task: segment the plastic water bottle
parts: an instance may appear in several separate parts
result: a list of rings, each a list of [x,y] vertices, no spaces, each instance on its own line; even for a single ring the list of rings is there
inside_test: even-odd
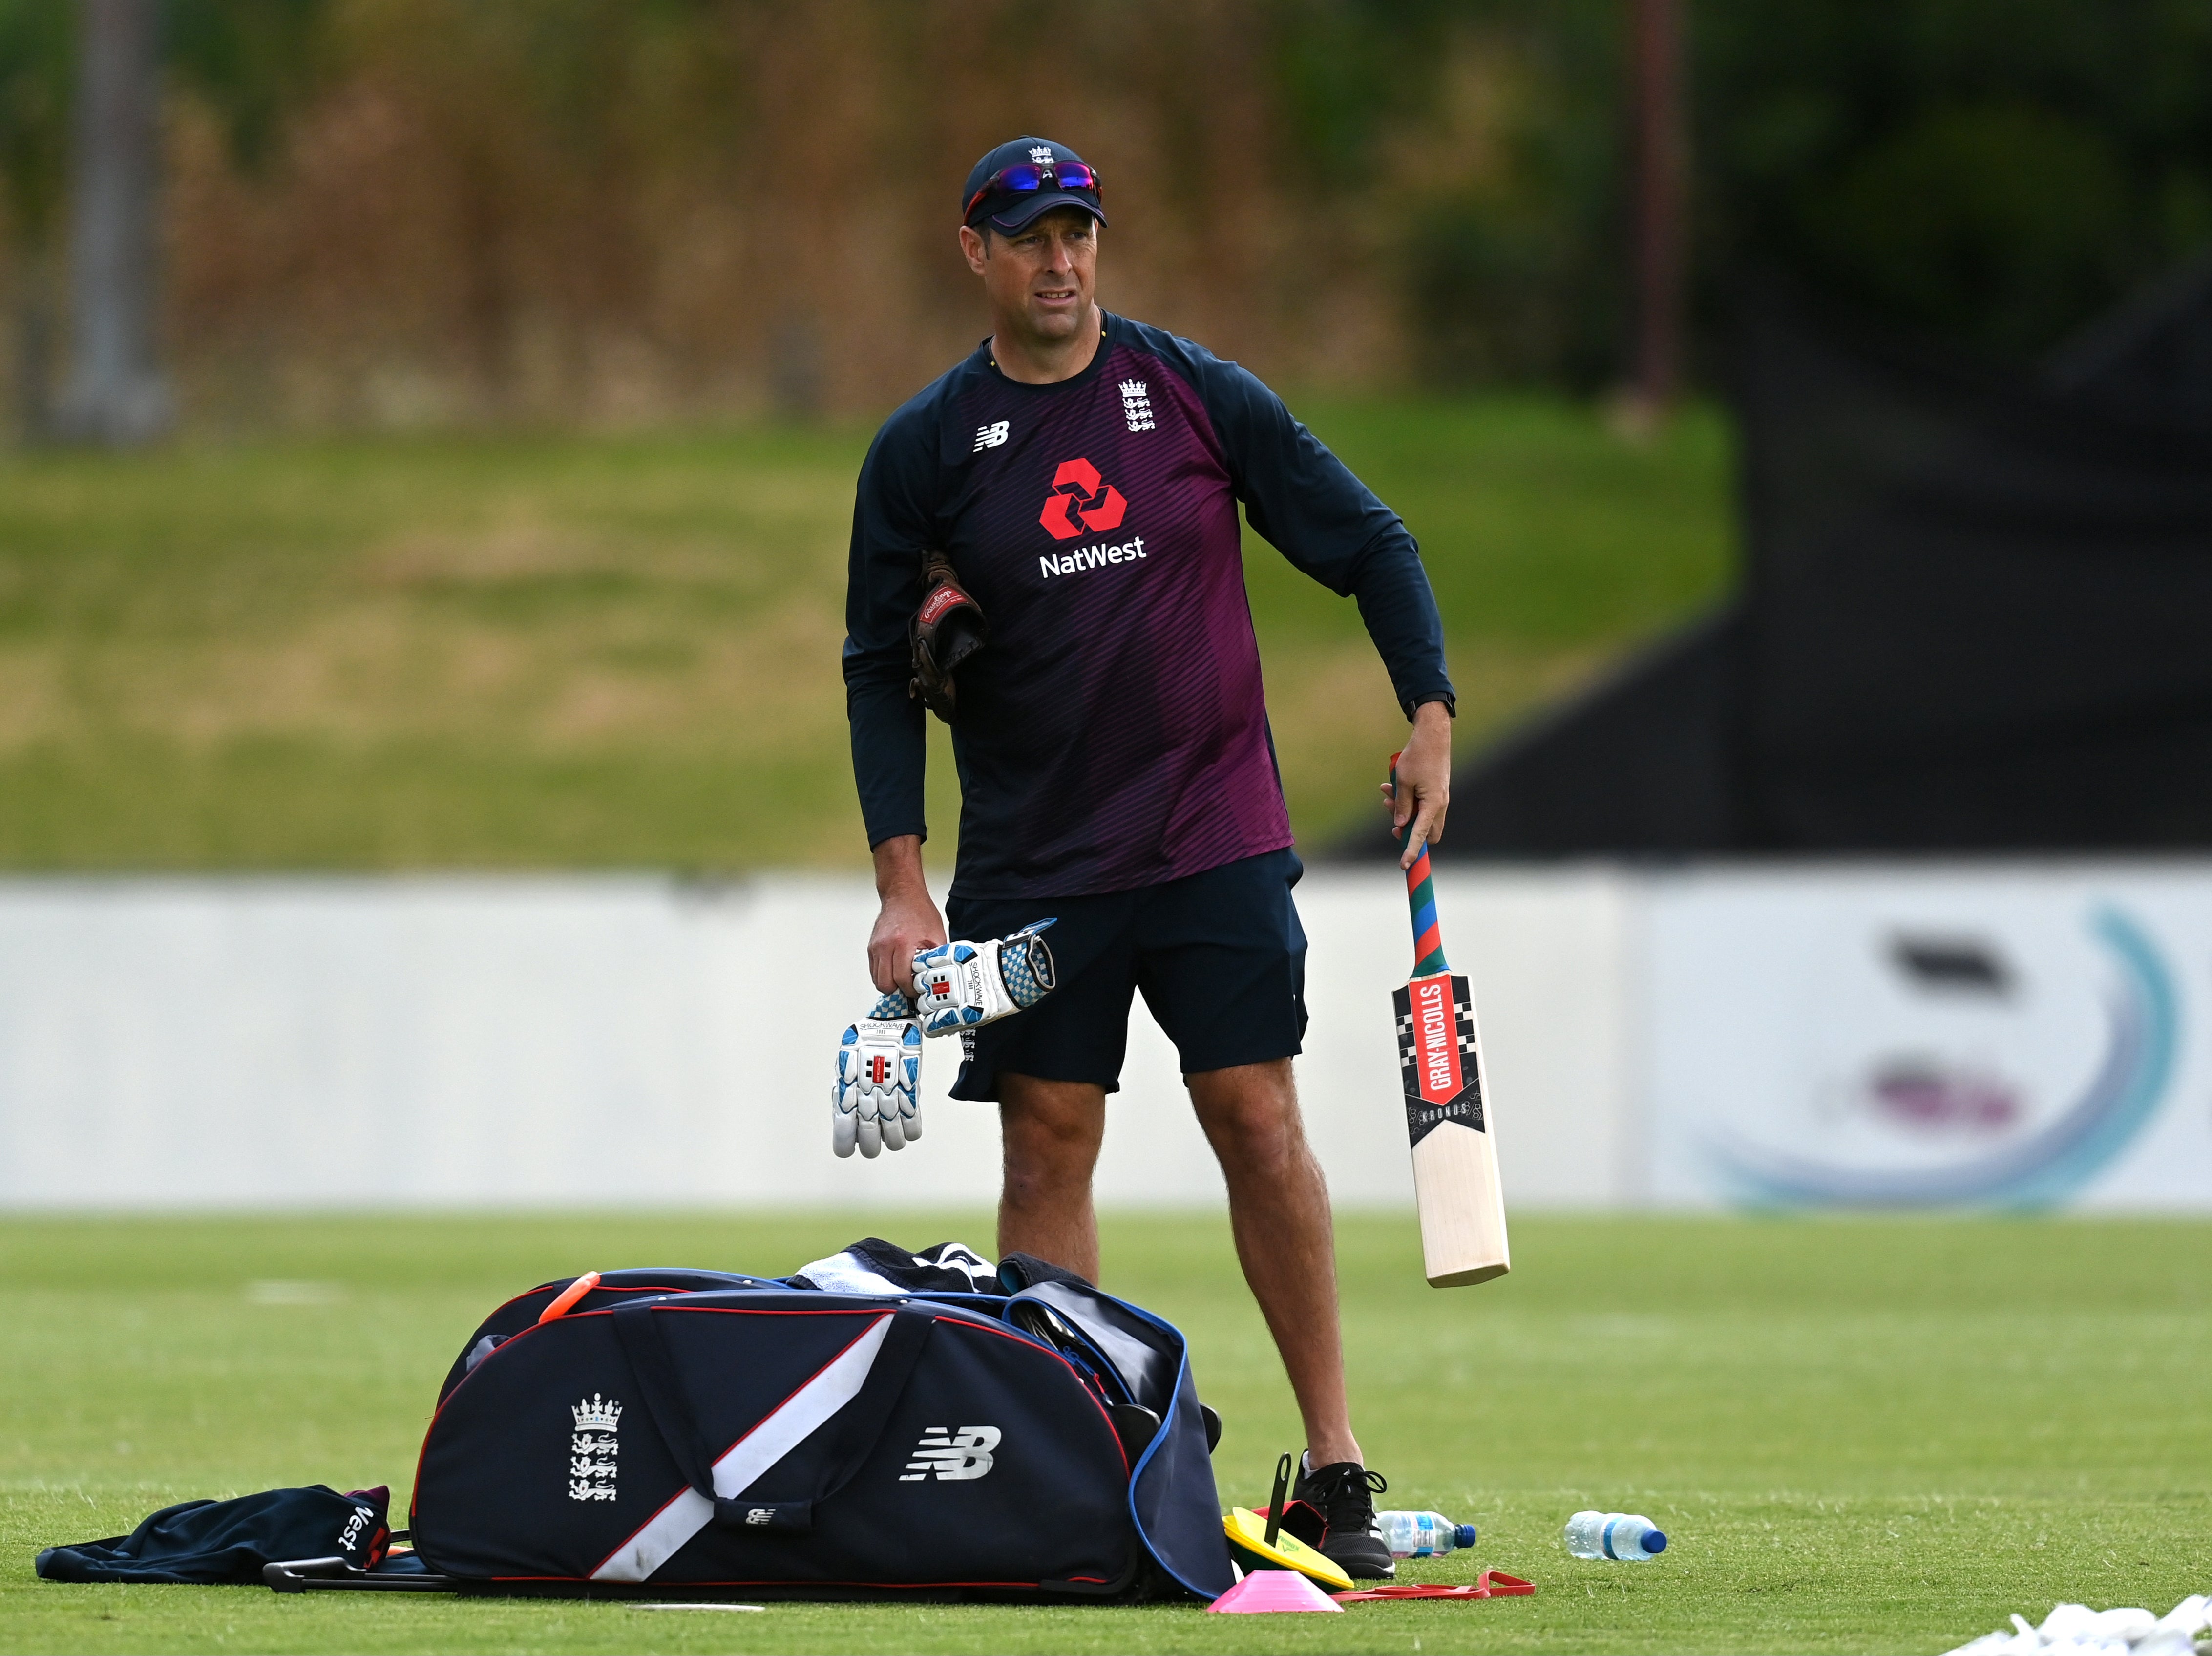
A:
[[[1435,1557],[1472,1546],[1478,1537],[1475,1525],[1455,1524],[1448,1517],[1434,1512],[1386,1511],[1376,1513],[1376,1523],[1394,1559]]]
[[[1565,1525],[1565,1538],[1567,1549],[1577,1559],[1645,1562],[1667,1548],[1667,1537],[1645,1517],[1632,1514],[1585,1511],[1576,1513]]]

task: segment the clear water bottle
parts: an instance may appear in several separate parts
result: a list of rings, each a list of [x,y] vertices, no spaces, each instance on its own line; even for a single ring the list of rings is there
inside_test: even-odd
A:
[[[1667,1548],[1667,1537],[1645,1517],[1632,1514],[1585,1511],[1576,1513],[1565,1525],[1565,1540],[1571,1555],[1582,1559],[1645,1562]]]
[[[1455,1524],[1448,1517],[1434,1512],[1385,1511],[1376,1513],[1376,1525],[1394,1559],[1435,1557],[1472,1546],[1477,1538],[1477,1527],[1470,1524]]]

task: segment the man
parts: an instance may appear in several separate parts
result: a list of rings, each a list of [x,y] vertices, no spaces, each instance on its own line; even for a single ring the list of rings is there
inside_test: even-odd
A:
[[[1412,849],[1440,835],[1448,800],[1451,691],[1439,617],[1412,536],[1250,374],[1185,340],[1097,309],[1093,292],[1103,212],[1098,177],[1066,146],[1025,137],[986,154],[963,186],[960,247],[982,285],[994,332],[975,353],[896,413],[877,435],[860,477],[851,555],[844,661],[856,776],[882,902],[868,956],[879,989],[909,992],[915,955],[949,935],[923,882],[925,711],[911,694],[910,626],[924,598],[924,554],[940,551],[988,620],[988,642],[957,671],[952,735],[963,796],[957,864],[947,909],[954,937],[994,938],[1048,915],[1060,984],[1034,1011],[969,1032],[954,1098],[999,1103],[1005,1148],[998,1248],[1030,1253],[1097,1281],[1100,1263],[1091,1183],[1136,990],[1177,1047],[1192,1105],[1224,1173],[1239,1259],[1285,1362],[1308,1436],[1297,1490],[1328,1519],[1322,1549],[1359,1579],[1393,1573],[1372,1519],[1384,1479],[1365,1469],[1345,1397],[1328,1195],[1302,1129],[1289,1060],[1301,1048],[1304,939],[1290,892],[1300,874],[1274,759],[1243,575],[1237,508],[1297,567],[1358,604],[1411,725],[1391,808]]]

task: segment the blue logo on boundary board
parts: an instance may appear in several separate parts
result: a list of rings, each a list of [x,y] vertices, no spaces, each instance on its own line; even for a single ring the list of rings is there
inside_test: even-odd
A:
[[[2108,1164],[2155,1113],[2172,1074],[2178,1042],[2179,1009],[2172,976],[2145,933],[2116,908],[2104,907],[2093,915],[2089,930],[2111,953],[2118,971],[2118,987],[2106,1006],[2109,1035],[2105,1056],[2078,1099],[2039,1133],[2002,1150],[1954,1166],[1908,1172],[1844,1169],[1786,1154],[1709,1142],[1706,1154],[1741,1201],[1750,1206],[1917,1208],[1972,1205],[2046,1207],[2074,1193]]]

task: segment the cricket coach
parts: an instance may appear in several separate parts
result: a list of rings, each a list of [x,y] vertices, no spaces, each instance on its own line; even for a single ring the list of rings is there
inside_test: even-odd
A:
[[[1192,1104],[1224,1175],[1239,1259],[1285,1362],[1308,1436],[1297,1490],[1328,1519],[1323,1549],[1357,1578],[1393,1573],[1372,1519],[1384,1479],[1366,1469],[1352,1429],[1342,1368],[1329,1202],[1322,1172],[1304,1138],[1290,1063],[1303,1038],[1304,937],[1291,895],[1300,873],[1273,754],[1243,570],[1237,512],[1301,570],[1358,604],[1411,727],[1391,811],[1414,845],[1439,837],[1448,802],[1452,698],[1436,604],[1409,532],[1253,374],[1188,341],[1097,308],[1094,288],[1104,215],[1098,174],[1064,145],[1025,137],[986,154],[962,186],[959,244],[983,289],[993,331],[974,353],[890,417],[876,437],[859,476],[843,653],[854,767],[881,901],[868,959],[878,989],[907,989],[915,953],[952,937],[995,937],[1050,914],[1059,988],[1031,1012],[969,1032],[953,1098],[999,1103],[1005,1148],[998,1243],[1098,1279],[1091,1180],[1136,990],[1176,1046]],[[934,552],[986,617],[988,641],[957,668],[952,737],[963,801],[949,933],[923,883],[925,709],[913,693],[912,633]]]

